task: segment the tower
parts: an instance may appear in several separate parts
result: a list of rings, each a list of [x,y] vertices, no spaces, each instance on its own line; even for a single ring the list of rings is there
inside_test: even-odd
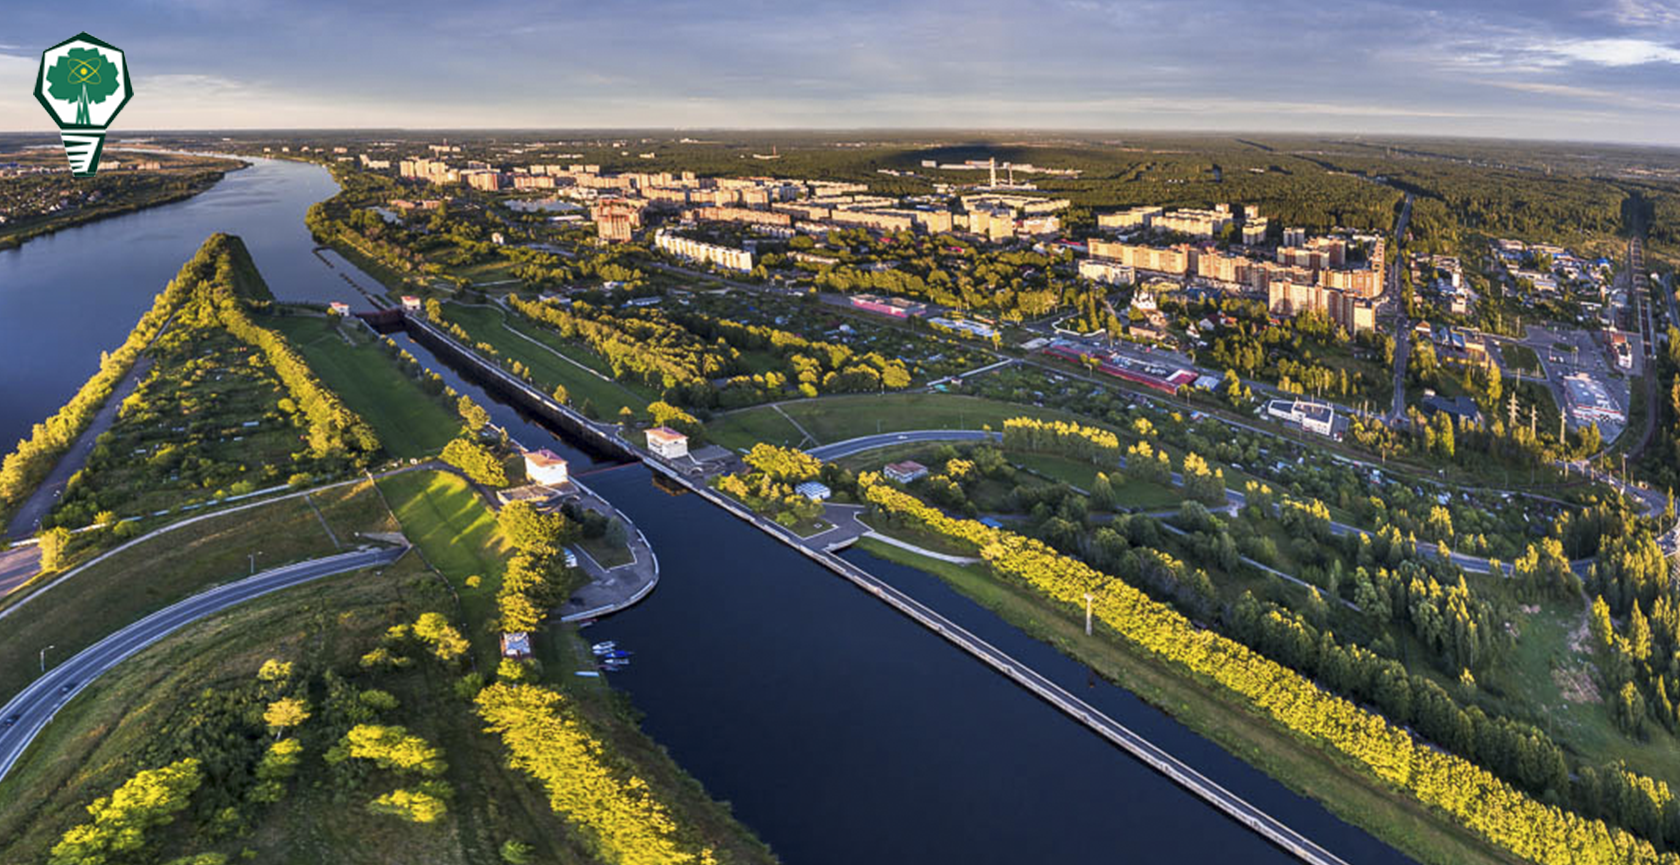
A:
[[[989,185],[995,188],[997,184],[996,177],[996,160],[994,156],[989,159],[989,170],[990,176],[989,181]]]

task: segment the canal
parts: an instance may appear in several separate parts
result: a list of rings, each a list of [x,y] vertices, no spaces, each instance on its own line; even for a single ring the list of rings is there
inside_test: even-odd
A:
[[[573,446],[444,364],[423,346],[398,333],[394,338],[527,446],[556,449],[589,475],[587,482],[635,521],[661,556],[661,583],[650,598],[590,630],[636,651],[634,666],[612,679],[644,714],[645,730],[792,865],[869,862],[945,863],[1135,861],[1291,862],[1291,858],[948,643],[754,528],[693,495],[671,496],[638,464],[619,466]],[[309,204],[333,194],[331,177],[314,166],[260,160],[195,199],[75,228],[0,254],[0,433],[12,440],[67,399],[208,233],[220,230],[243,235],[277,296],[284,300],[343,299],[363,309],[366,301],[316,258],[301,219]],[[1088,688],[1086,670],[918,571],[854,552],[850,558],[1053,679],[1352,863],[1401,863],[1404,857],[1197,736],[1121,689],[1099,682]]]

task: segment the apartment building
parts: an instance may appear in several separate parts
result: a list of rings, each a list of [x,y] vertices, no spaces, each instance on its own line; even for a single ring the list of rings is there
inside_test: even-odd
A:
[[[634,229],[641,226],[641,208],[637,203],[624,199],[601,199],[593,204],[590,211],[592,221],[596,223],[599,239],[608,242],[625,242],[632,239]]]
[[[1099,228],[1108,229],[1148,228],[1154,218],[1164,213],[1164,208],[1153,206],[1142,206],[1112,213],[1099,214],[1097,218]]]
[[[752,271],[752,253],[745,250],[707,243],[671,233],[661,229],[655,236],[656,247],[665,252],[690,260],[711,263],[723,268],[745,272]]]

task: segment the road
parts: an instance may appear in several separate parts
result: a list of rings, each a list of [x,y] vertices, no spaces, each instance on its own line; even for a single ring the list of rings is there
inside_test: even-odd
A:
[[[33,577],[40,570],[40,551],[37,545],[14,546],[0,552],[0,597],[4,596]]]
[[[826,462],[893,445],[949,441],[973,442],[988,439],[1001,442],[1001,435],[977,430],[920,430],[868,435],[809,449],[805,452]],[[1449,557],[1455,565],[1470,573],[1491,573],[1492,567],[1488,559],[1453,551]],[[1331,520],[1330,532],[1337,537],[1353,534],[1370,534],[1365,529]],[[1226,499],[1229,507],[1239,510],[1246,505],[1246,495],[1239,490],[1227,488]],[[1426,557],[1437,556],[1437,544],[1421,540],[1416,543],[1419,554]],[[1181,473],[1173,472],[1171,476],[1172,485],[1182,486],[1183,480]],[[1590,563],[1591,559],[1571,563],[1579,573]],[[1511,565],[1501,565],[1501,574],[1509,574]],[[1123,457],[1118,466],[1125,467]]]
[[[306,583],[327,576],[388,564],[403,556],[408,547],[354,551],[268,570],[246,579],[216,587],[183,600],[123,628],[55,666],[0,709],[0,719],[16,716],[15,726],[0,733],[0,782],[56,712],[101,674],[186,625],[268,593]],[[30,658],[13,658],[12,663],[26,663]]]
[[[57,502],[72,476],[84,467],[99,436],[113,425],[124,400],[135,391],[152,363],[150,357],[140,357],[67,452],[58,459],[51,471],[19,509],[7,527],[7,534],[15,540],[33,536],[39,528],[41,521]]]

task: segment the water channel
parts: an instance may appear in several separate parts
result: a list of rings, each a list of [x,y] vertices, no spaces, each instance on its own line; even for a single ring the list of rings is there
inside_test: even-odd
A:
[[[443,364],[422,346],[399,334],[398,342],[482,406],[521,443],[559,450],[585,479],[640,526],[661,557],[661,585],[648,599],[589,631],[635,650],[635,665],[612,680],[646,715],[644,729],[790,863],[1185,862],[1290,862],[1290,857],[936,636],[774,540],[694,495],[669,495],[640,464],[616,467],[572,445]],[[210,232],[241,234],[280,300],[344,300],[367,309],[365,300],[317,258],[302,219],[307,206],[334,193],[330,175],[316,166],[260,159],[194,199],[73,228],[0,254],[0,440],[11,442],[67,399]],[[852,552],[855,560],[1030,665],[1352,863],[1405,863],[1403,856],[1236,759],[1118,687],[1090,680],[1084,668],[1011,627],[925,573]]]

